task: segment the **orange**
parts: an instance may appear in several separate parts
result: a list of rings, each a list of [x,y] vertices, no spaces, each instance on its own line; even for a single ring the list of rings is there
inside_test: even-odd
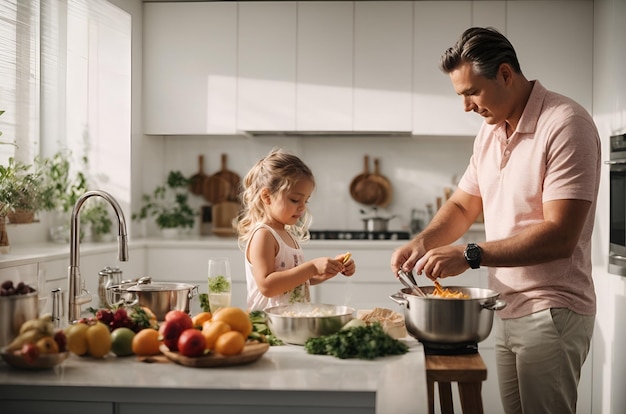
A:
[[[243,351],[245,344],[246,339],[240,332],[236,331],[230,331],[220,335],[217,339],[215,345],[214,351],[225,356],[239,355]]]
[[[203,324],[202,333],[205,338],[206,342],[206,349],[213,350],[215,346],[216,341],[219,336],[227,332],[231,331],[231,327],[226,323],[222,321],[208,321]]]
[[[202,312],[192,317],[193,326],[198,327],[202,327],[204,323],[204,322],[209,321],[211,320],[212,316],[211,312]]]
[[[252,324],[247,313],[239,307],[226,307],[217,311],[213,316],[212,320],[214,321],[218,320],[226,322],[230,326],[232,330],[240,332],[246,339],[252,331]]]
[[[159,332],[155,329],[149,328],[145,328],[136,333],[132,341],[132,350],[134,354],[142,356],[156,355],[160,353],[159,347],[161,343],[159,339]]]

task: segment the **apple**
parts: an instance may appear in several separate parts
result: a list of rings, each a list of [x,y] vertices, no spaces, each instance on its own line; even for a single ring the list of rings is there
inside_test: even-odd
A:
[[[193,328],[193,323],[192,319],[186,312],[179,310],[170,310],[165,316],[165,321],[169,322],[172,321],[177,321],[185,329]]]
[[[20,353],[21,352],[22,357],[27,363],[31,364],[35,362],[39,356],[40,354],[39,348],[33,343],[27,343],[22,346]]]
[[[159,329],[159,333],[162,339],[163,344],[164,344],[172,351],[178,351],[177,345],[179,337],[184,330],[187,329],[184,325],[180,320],[172,320],[168,321],[166,320],[160,325]]]
[[[183,331],[180,336],[177,344],[179,353],[185,356],[190,357],[195,357],[203,355],[206,347],[206,341],[201,331],[194,328],[190,328]]]

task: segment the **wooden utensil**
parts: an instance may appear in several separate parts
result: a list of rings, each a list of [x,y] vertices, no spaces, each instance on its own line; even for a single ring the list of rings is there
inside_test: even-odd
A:
[[[214,174],[222,178],[230,184],[230,190],[227,197],[227,201],[238,201],[238,197],[240,188],[240,176],[236,173],[227,169],[227,154],[221,154],[221,170]]]
[[[231,189],[230,183],[223,178],[215,174],[214,174],[204,181],[203,195],[205,199],[213,205],[223,202],[227,200],[230,193]]]
[[[204,156],[199,154],[198,159],[198,172],[191,177],[190,176],[190,181],[189,188],[191,193],[198,195],[202,195],[204,190],[205,181],[209,178],[204,172]]]
[[[369,179],[371,175],[369,171],[369,155],[364,155],[364,168],[362,173],[354,177],[350,185],[350,193],[354,200],[362,204],[369,205],[373,205],[381,196],[381,188],[375,183],[371,183]]]
[[[250,363],[255,361],[262,357],[269,348],[269,343],[250,343],[245,345],[244,349],[240,354],[231,356],[225,356],[215,353],[211,353],[207,355],[198,357],[187,357],[177,352],[170,351],[164,344],[160,346],[161,352],[170,360],[178,364],[190,367],[202,368],[219,367],[239,365]]]
[[[375,201],[374,205],[381,207],[387,207],[390,203],[392,199],[393,192],[391,182],[384,175],[380,174],[380,161],[377,157],[374,160],[374,173],[368,179],[377,183],[381,190],[381,197]]]
[[[236,235],[233,225],[233,221],[236,219],[240,209],[240,204],[235,202],[227,201],[215,204],[212,208],[213,224],[214,224],[213,232],[219,236],[232,236]]]

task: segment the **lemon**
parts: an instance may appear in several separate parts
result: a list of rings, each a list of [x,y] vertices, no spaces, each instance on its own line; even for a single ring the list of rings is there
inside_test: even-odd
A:
[[[104,323],[98,322],[88,328],[86,332],[88,351],[90,355],[96,358],[102,358],[108,354],[111,350],[111,335],[108,327]]]
[[[132,344],[135,333],[134,331],[127,327],[119,327],[111,332],[111,350],[115,355],[120,356],[128,356],[133,354]]]
[[[78,323],[68,326],[65,330],[66,338],[67,342],[66,347],[69,351],[75,354],[80,356],[84,355],[88,352],[88,348],[86,336],[86,333],[89,328],[89,325],[82,323]]]

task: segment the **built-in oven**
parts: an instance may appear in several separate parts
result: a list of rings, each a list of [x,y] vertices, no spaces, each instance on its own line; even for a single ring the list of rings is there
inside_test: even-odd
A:
[[[608,269],[609,273],[626,276],[626,134],[610,136],[610,160],[605,162],[610,166],[610,233],[609,260]]]

